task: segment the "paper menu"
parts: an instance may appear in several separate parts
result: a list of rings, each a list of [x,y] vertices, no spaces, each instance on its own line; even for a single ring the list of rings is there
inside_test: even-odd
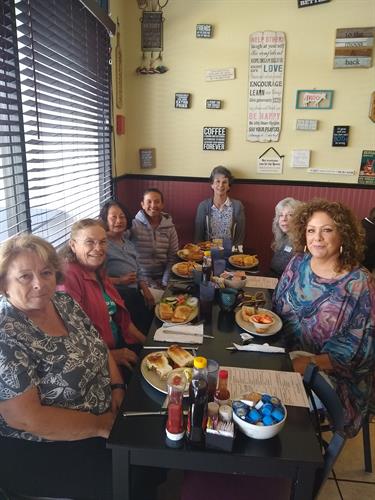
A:
[[[276,396],[286,405],[302,407],[309,407],[307,395],[303,384],[301,374],[294,372],[289,372],[232,367],[221,367],[229,372],[228,382],[228,388],[232,398],[248,392],[253,391],[270,394]]]
[[[248,276],[246,280],[246,285],[244,286],[251,288],[256,288],[269,289],[271,290],[276,288],[278,282],[277,278],[258,276]]]

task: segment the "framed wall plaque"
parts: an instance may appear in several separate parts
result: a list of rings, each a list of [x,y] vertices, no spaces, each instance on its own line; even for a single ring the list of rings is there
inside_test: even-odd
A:
[[[226,148],[226,139],[227,127],[203,127],[203,150],[210,151],[224,151]]]
[[[208,24],[197,24],[196,27],[196,38],[211,38],[213,33],[213,29],[212,25]]]
[[[332,109],[333,94],[333,90],[312,90],[297,90],[296,109]]]
[[[139,149],[140,168],[155,168],[156,164],[155,156],[155,148],[145,148],[143,149]]]
[[[348,145],[349,133],[349,126],[334,126],[333,130],[332,145],[334,147],[345,147]]]
[[[175,108],[179,108],[186,109],[190,108],[191,102],[191,94],[189,93],[176,93],[175,96]]]
[[[330,2],[332,0],[297,0],[298,6],[298,8],[306,7]]]
[[[148,11],[144,11],[141,20],[141,44],[143,52],[155,52],[163,50],[163,17],[161,11],[155,12]]]
[[[221,109],[221,105],[222,101],[221,100],[207,99],[206,102],[206,108],[209,109]]]
[[[338,69],[349,68],[368,68],[372,66],[373,49],[375,32],[375,27],[366,27],[364,28],[341,28],[336,30],[335,50],[334,59],[334,68]]]

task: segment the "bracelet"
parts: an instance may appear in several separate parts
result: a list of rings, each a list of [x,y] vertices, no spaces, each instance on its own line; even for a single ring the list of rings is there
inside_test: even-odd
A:
[[[115,384],[111,384],[111,390],[122,389],[120,390],[125,390],[126,388],[125,384],[121,383],[113,383]]]

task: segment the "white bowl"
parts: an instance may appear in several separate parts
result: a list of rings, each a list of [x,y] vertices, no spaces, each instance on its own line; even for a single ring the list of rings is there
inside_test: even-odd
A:
[[[233,420],[244,434],[251,438],[260,440],[272,438],[280,432],[284,426],[286,420],[287,414],[286,407],[282,404],[285,413],[283,419],[279,422],[269,426],[261,426],[247,422],[238,417],[233,410]]]
[[[275,320],[272,314],[273,313],[259,313],[252,315],[249,317],[249,321],[253,324],[257,332],[266,332],[275,322]],[[256,317],[261,315],[265,315],[266,314],[272,319],[272,323],[264,323],[258,322],[256,321]]]
[[[232,288],[239,290],[244,288],[245,286],[247,277],[245,276],[237,276],[233,274],[227,272],[220,276],[224,278],[225,287]],[[231,276],[231,278],[228,277]]]

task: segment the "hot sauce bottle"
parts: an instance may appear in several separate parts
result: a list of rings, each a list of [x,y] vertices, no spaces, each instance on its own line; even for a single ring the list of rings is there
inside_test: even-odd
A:
[[[219,373],[218,387],[216,391],[214,401],[220,405],[227,405],[230,397],[230,393],[227,387],[228,383],[228,371],[226,370],[220,370]]]

